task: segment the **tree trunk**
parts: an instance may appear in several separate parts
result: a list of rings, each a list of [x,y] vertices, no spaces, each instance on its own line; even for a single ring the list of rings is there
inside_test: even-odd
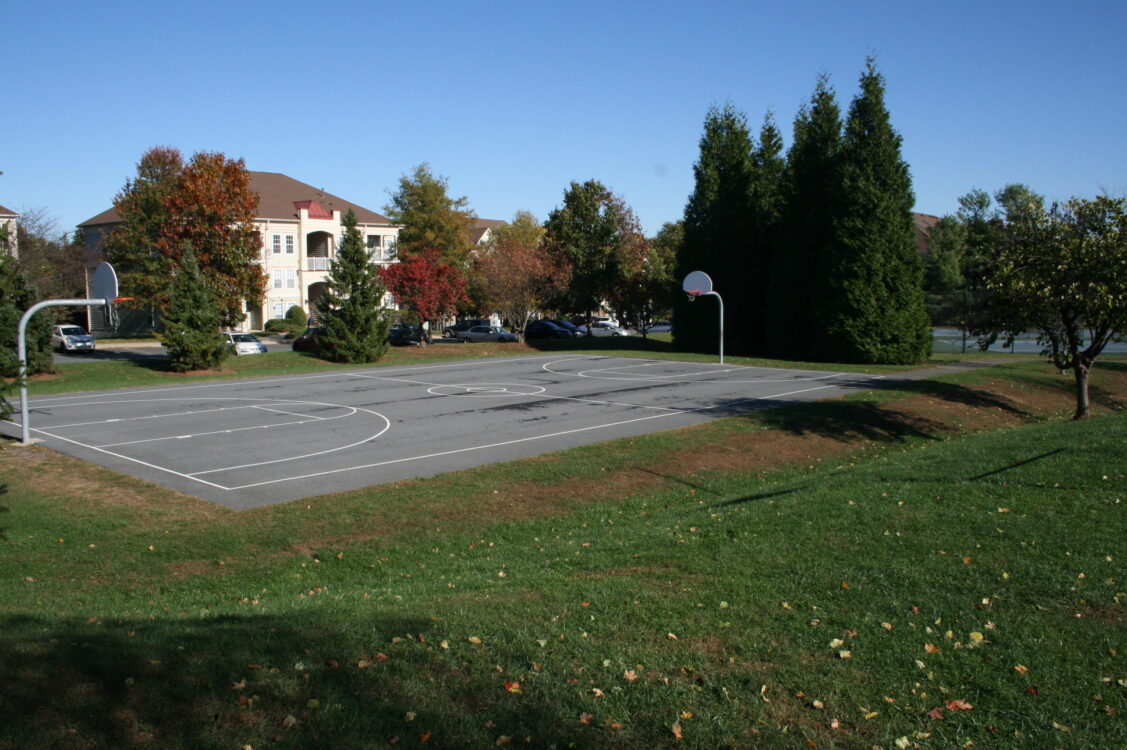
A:
[[[1088,380],[1090,369],[1090,364],[1079,359],[1073,366],[1075,381],[1077,406],[1073,419],[1078,420],[1087,419],[1090,415],[1090,405],[1088,387]]]

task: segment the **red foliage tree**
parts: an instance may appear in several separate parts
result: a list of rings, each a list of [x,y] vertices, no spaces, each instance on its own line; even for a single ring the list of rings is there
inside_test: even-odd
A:
[[[422,321],[431,321],[453,313],[459,305],[468,302],[466,279],[459,269],[441,261],[442,252],[432,247],[417,252],[405,260],[379,269],[381,280],[400,306],[416,313]]]

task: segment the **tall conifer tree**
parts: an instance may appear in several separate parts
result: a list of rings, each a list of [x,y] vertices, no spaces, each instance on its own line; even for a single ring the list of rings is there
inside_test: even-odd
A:
[[[773,113],[768,112],[761,127],[758,141],[754,146],[752,154],[752,168],[749,269],[746,292],[750,315],[744,341],[746,354],[767,354],[770,328],[774,317],[771,312],[771,272],[777,247],[777,239],[784,197],[783,184],[786,163],[783,154],[783,141],[774,121]]]
[[[825,298],[827,314],[825,347],[820,353],[822,357],[840,361],[876,363],[911,363],[923,360],[930,352],[930,334],[922,290],[922,267],[916,247],[912,210],[914,200],[908,166],[901,157],[901,137],[893,130],[884,101],[884,80],[870,57],[860,81],[860,91],[852,102],[845,128],[841,152],[841,176],[834,253],[829,256],[832,293]]]
[[[199,267],[194,250],[190,243],[183,243],[180,260],[172,275],[167,308],[163,318],[164,332],[159,336],[169,356],[171,369],[180,372],[218,368],[230,351],[221,333],[222,315],[216,294]]]
[[[808,106],[799,111],[794,124],[792,145],[788,153],[783,192],[783,203],[771,275],[770,308],[772,319],[768,327],[770,351],[777,356],[804,359],[818,359],[825,322],[819,304],[828,292],[828,269],[825,261],[832,251],[840,182],[841,114],[827,76],[820,75]]]
[[[727,320],[740,322],[739,326],[726,326],[726,333],[738,332],[756,324],[749,321],[748,280],[757,270],[749,255],[752,233],[751,191],[752,187],[752,144],[745,115],[729,104],[721,108],[712,107],[706,115],[698,162],[694,166],[695,186],[685,210],[683,242],[677,260],[676,282],[678,286],[687,273],[696,270],[707,272],[724,300]],[[674,340],[678,349],[714,353],[716,346],[717,315],[714,302],[710,300],[690,304],[683,295],[677,295],[674,310]],[[747,353],[746,341],[725,347],[735,353]]]
[[[389,320],[382,303],[385,290],[376,266],[365,248],[355,212],[350,208],[343,220],[344,233],[337,256],[332,262],[325,292],[319,302],[319,312],[323,322],[322,355],[337,362],[360,363],[376,362],[385,355],[389,347],[388,338]]]

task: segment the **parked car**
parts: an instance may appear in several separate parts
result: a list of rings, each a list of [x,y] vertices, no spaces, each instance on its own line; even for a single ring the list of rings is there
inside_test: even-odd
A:
[[[540,320],[530,323],[525,330],[525,340],[556,339],[568,339],[572,338],[572,333],[549,320]]]
[[[411,345],[418,346],[429,339],[421,328],[413,324],[401,323],[393,323],[389,329],[388,339],[391,345],[402,346]]]
[[[315,353],[319,351],[321,347],[320,338],[324,333],[324,327],[310,327],[292,341],[292,347],[294,351],[298,351]]]
[[[486,319],[471,319],[458,322],[443,329],[443,338],[461,338],[461,334],[471,328],[477,326],[487,326],[491,325],[490,321]]]
[[[52,329],[51,346],[61,352],[91,352],[95,350],[95,339],[82,328],[74,325],[57,325]]]
[[[606,322],[595,322],[591,324],[591,335],[598,337],[615,336],[627,336],[630,334],[623,329]],[[583,325],[578,328],[582,335],[586,335],[588,327]]]
[[[498,326],[481,325],[483,326],[474,326],[459,333],[458,338],[462,341],[468,343],[488,341],[505,342],[518,342],[518,337],[514,334],[506,331],[502,328]]]
[[[267,347],[255,335],[250,333],[230,332],[225,332],[226,343],[233,351],[234,355],[245,355],[267,353]]]
[[[672,323],[668,321],[657,321],[651,323],[643,329],[646,333],[656,333],[671,332],[672,328]]]
[[[568,321],[560,319],[551,319],[548,321],[561,328],[562,328],[574,337],[582,335],[578,330],[578,326]]]

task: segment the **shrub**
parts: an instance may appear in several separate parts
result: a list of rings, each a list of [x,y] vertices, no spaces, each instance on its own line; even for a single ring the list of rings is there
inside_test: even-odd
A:
[[[300,305],[292,305],[286,313],[285,319],[291,323],[293,328],[304,328],[307,324],[307,315]]]

